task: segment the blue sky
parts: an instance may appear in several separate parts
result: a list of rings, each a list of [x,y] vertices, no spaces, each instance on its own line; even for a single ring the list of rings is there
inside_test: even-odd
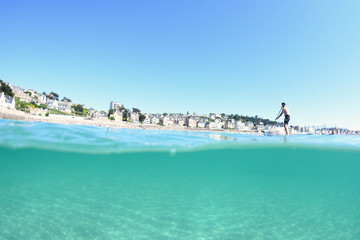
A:
[[[160,113],[164,112],[231,113],[275,119],[281,103],[285,101],[290,109],[292,125],[324,125],[360,129],[360,43],[360,1],[303,0],[261,1],[186,1],[107,1],[21,1],[0,1],[0,20],[0,78],[13,84],[43,92],[54,91],[75,101],[100,110],[107,110],[111,100],[122,102],[128,108],[136,107],[145,112]]]

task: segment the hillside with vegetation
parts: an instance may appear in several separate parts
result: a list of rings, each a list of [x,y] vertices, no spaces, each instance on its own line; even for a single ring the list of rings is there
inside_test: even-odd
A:
[[[14,97],[14,93],[10,87],[4,82],[1,79],[0,81],[0,85],[1,85],[0,89],[0,93],[4,93],[7,96]]]

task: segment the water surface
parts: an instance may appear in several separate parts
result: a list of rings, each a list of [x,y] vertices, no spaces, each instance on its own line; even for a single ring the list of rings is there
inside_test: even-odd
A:
[[[115,129],[0,120],[0,239],[305,239],[360,239],[360,141],[358,136],[302,136],[276,137],[229,134],[142,130]]]

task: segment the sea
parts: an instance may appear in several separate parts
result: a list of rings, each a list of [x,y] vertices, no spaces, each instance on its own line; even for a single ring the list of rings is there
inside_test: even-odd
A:
[[[5,120],[0,120],[0,240],[32,240],[127,239],[242,240],[360,240],[360,136],[314,135],[271,136],[205,132],[125,129]]]

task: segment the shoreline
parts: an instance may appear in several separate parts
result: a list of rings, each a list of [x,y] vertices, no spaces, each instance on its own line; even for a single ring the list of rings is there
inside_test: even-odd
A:
[[[237,130],[219,129],[197,128],[191,128],[183,126],[165,126],[149,124],[138,123],[134,123],[104,119],[89,118],[77,117],[62,115],[50,114],[48,117],[35,115],[17,110],[8,109],[0,108],[0,119],[12,120],[32,122],[41,122],[58,124],[77,125],[93,126],[98,127],[117,128],[134,129],[157,130],[174,130],[183,131],[206,132],[237,133],[242,134],[263,135],[262,131],[250,130]]]

